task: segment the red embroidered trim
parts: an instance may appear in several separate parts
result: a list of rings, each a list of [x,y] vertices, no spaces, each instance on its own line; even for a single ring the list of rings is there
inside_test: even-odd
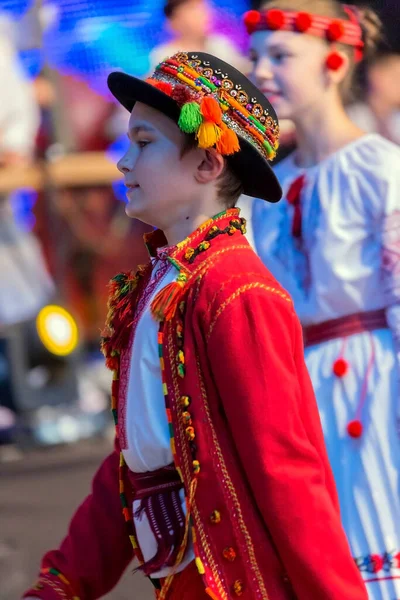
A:
[[[159,267],[155,275],[150,281],[141,295],[136,308],[134,318],[132,323],[128,347],[122,350],[120,360],[120,372],[121,376],[120,380],[118,404],[118,436],[121,449],[127,449],[126,415],[127,411],[127,396],[130,373],[131,355],[135,334],[139,320],[149,304],[150,299],[153,293],[171,266],[169,262],[163,261]]]

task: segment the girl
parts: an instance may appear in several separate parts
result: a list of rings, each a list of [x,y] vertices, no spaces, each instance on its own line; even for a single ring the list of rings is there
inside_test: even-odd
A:
[[[314,385],[330,458],[339,491],[342,517],[356,563],[366,582],[372,600],[395,600],[400,598],[400,501],[399,497],[400,445],[398,423],[400,329],[400,150],[377,134],[366,134],[350,121],[344,110],[344,99],[351,87],[356,64],[373,48],[376,31],[373,15],[359,12],[352,7],[344,7],[333,0],[274,0],[258,11],[248,12],[244,20],[251,35],[251,53],[254,81],[274,105],[280,119],[291,119],[296,126],[298,145],[296,151],[280,163],[275,171],[283,187],[285,200],[271,209],[261,201],[242,201],[243,213],[248,213],[250,239],[266,265],[291,294],[303,326],[307,365]]]

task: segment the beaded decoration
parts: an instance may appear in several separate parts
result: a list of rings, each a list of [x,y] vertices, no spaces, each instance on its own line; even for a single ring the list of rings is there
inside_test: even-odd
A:
[[[238,134],[251,143],[269,161],[275,157],[278,146],[279,128],[277,120],[265,110],[257,97],[250,97],[242,85],[233,83],[228,74],[218,69],[213,70],[208,61],[203,61],[195,54],[180,52],[158,64],[153,76],[145,80],[176,101],[181,108],[178,125],[184,133],[195,134],[200,148],[215,147],[222,155],[227,156],[238,152],[240,148]]]
[[[244,16],[244,22],[249,34],[259,31],[275,31],[280,30],[304,33],[325,39],[331,43],[339,43],[355,47],[355,58],[357,62],[362,61],[364,46],[362,29],[357,14],[357,8],[350,6],[345,6],[344,8],[350,19],[336,19],[304,12],[299,12],[287,10],[271,9],[264,11],[249,10]]]
[[[186,502],[187,510],[185,522],[185,534],[178,552],[176,562],[173,571],[166,579],[158,596],[158,600],[165,600],[171,585],[176,569],[181,562],[185,554],[190,527],[191,507],[197,486],[197,476],[200,470],[200,463],[197,461],[193,461],[193,472],[194,476],[186,496]],[[164,329],[165,323],[161,321],[158,336],[158,342],[159,356],[162,380],[162,387],[164,396],[170,436],[170,445],[175,465],[180,478],[183,482],[183,476],[178,464],[172,419],[171,404],[169,396],[165,371],[165,364],[163,356],[164,334]],[[180,404],[185,413],[190,405],[190,398],[187,396],[182,396]],[[189,429],[194,431],[193,427],[186,427],[186,432]]]

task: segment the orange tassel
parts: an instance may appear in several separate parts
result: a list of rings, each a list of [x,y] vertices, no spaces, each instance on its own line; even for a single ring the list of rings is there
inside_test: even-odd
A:
[[[232,130],[224,123],[221,124],[222,134],[216,145],[216,148],[218,152],[224,156],[231,155],[239,151],[240,149],[239,140],[237,135],[235,131]]]
[[[176,280],[163,288],[155,297],[151,304],[151,311],[153,318],[157,321],[167,321],[172,319],[175,313],[182,292],[187,280],[187,274],[180,272]]]
[[[222,121],[222,112],[220,106],[218,102],[214,97],[210,96],[206,96],[202,99],[200,107],[201,113],[206,121],[209,121],[217,125],[221,125]]]

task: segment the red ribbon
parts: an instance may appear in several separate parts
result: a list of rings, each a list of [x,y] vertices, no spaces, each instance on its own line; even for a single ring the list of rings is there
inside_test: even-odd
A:
[[[290,187],[286,197],[288,202],[294,207],[294,211],[292,225],[292,236],[296,238],[302,238],[302,219],[301,198],[301,194],[305,181],[305,175],[303,174],[294,181]]]

